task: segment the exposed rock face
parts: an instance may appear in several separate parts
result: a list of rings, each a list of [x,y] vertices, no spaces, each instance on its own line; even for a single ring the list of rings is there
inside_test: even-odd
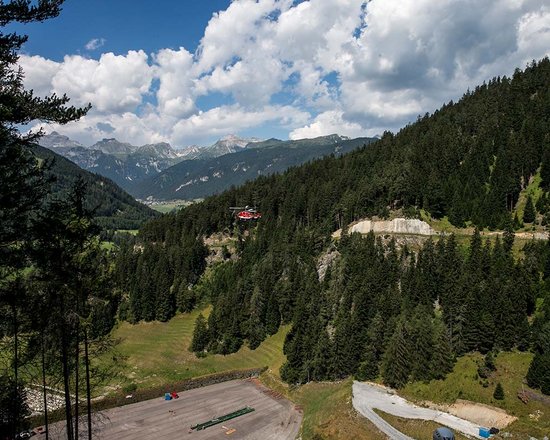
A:
[[[428,223],[417,219],[396,218],[390,221],[380,221],[364,220],[351,225],[349,229],[349,233],[358,232],[362,234],[366,234],[372,231],[376,233],[403,234],[408,235],[422,235],[429,236],[438,234],[435,230],[430,227]],[[338,237],[342,234],[340,229],[333,234],[334,237]]]
[[[69,138],[54,131],[51,133],[43,136],[39,139],[38,144],[44,147],[52,149],[59,148],[71,148],[82,147],[82,144]]]
[[[337,250],[333,249],[328,251],[319,257],[317,268],[318,278],[320,282],[323,282],[325,278],[328,269],[333,263],[341,254]]]

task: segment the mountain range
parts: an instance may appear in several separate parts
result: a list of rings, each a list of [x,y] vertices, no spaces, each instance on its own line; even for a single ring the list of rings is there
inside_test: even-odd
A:
[[[192,146],[182,149],[174,149],[169,143],[159,143],[136,146],[113,139],[104,139],[89,147],[56,132],[41,137],[40,145],[50,149],[70,160],[82,168],[108,178],[137,198],[158,200],[175,199],[194,199],[204,197],[243,183],[258,176],[281,172],[288,168],[328,154],[341,154],[371,142],[373,138],[361,138],[353,140],[336,135],[293,141],[284,141],[276,139],[262,140],[255,138],[241,138],[234,135],[227,135],[209,147]]]
[[[273,139],[254,143],[239,151],[209,159],[185,160],[169,168],[154,176],[145,179],[138,183],[132,188],[131,193],[141,200],[149,198],[159,200],[182,199],[187,200],[201,198],[218,193],[234,185],[236,186],[260,176],[264,176],[282,172],[289,168],[323,156],[332,154],[339,155],[352,151],[375,140],[374,138],[364,138],[350,139],[336,135],[331,135],[312,139],[306,139],[294,141],[284,141]]]

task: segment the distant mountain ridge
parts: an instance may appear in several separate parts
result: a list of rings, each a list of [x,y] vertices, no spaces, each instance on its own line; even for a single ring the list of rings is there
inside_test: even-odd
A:
[[[60,134],[54,132],[41,138],[40,144],[60,154],[84,169],[109,178],[131,194],[141,199],[151,198],[156,200],[201,198],[224,190],[233,185],[241,184],[260,175],[266,175],[284,171],[288,168],[328,154],[341,154],[371,142],[374,138],[361,138],[354,140],[334,134],[313,139],[305,139],[293,141],[284,141],[274,138],[263,140],[256,138],[242,138],[232,134],[225,136],[209,147],[190,146],[184,149],[174,149],[170,144],[163,142],[138,146],[111,138],[105,138],[89,147]]]
[[[284,171],[289,168],[323,156],[332,154],[339,155],[354,150],[375,140],[374,138],[362,138],[352,139],[335,135],[331,135],[310,139],[291,141],[283,141],[274,139],[248,144],[240,151],[208,159],[185,160],[167,169],[156,175],[139,182],[129,190],[131,194],[143,200],[150,198],[157,200],[184,199],[191,199],[202,198],[222,191],[234,185],[238,185],[262,175],[267,175]]]
[[[99,225],[107,229],[137,229],[144,222],[158,216],[156,212],[137,201],[108,178],[84,170],[71,161],[51,150],[35,144],[30,151],[39,159],[48,161],[52,164],[47,173],[55,178],[52,189],[54,195],[62,195],[67,193],[78,178],[83,179],[87,186],[86,197],[87,207],[95,211],[95,218]],[[71,147],[58,147],[62,149]]]
[[[55,131],[40,138],[39,144],[54,151],[75,163],[80,167],[111,179],[124,189],[131,191],[135,183],[157,174],[183,160],[207,159],[239,151],[261,140],[256,138],[243,138],[233,135],[227,135],[212,145],[207,147],[190,146],[184,149],[174,149],[169,143],[163,142],[138,146],[125,142],[121,142],[114,138],[105,138],[88,147]]]
[[[149,176],[154,175],[184,159],[180,154],[167,143],[163,142],[154,144],[148,144],[141,146],[134,146],[129,143],[121,142],[113,138],[101,140],[88,148],[73,140],[56,132],[51,133],[40,138],[39,144],[52,150],[75,163],[82,168],[111,179],[124,189],[129,190],[135,181],[139,181]]]

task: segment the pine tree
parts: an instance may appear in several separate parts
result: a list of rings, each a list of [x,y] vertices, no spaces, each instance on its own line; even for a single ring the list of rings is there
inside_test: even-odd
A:
[[[523,222],[526,223],[532,223],[534,222],[536,217],[536,213],[534,205],[530,194],[527,199],[524,211],[523,218]]]
[[[209,335],[206,320],[202,313],[196,318],[192,341],[190,347],[190,351],[197,353],[201,352],[205,350],[209,342]]]
[[[378,377],[379,373],[379,364],[374,348],[368,345],[364,359],[360,364],[356,373],[355,378],[361,381],[374,380]]]
[[[409,336],[403,321],[400,321],[397,326],[384,355],[382,367],[382,374],[384,382],[390,386],[395,388],[399,388],[405,385],[409,379],[412,367],[412,354],[408,342]]]
[[[505,396],[505,394],[502,386],[500,382],[498,382],[496,386],[495,390],[493,394],[493,398],[496,400],[504,400]]]
[[[320,334],[315,350],[311,371],[311,379],[318,381],[324,380],[332,378],[332,373],[330,369],[333,353],[332,344],[327,332],[323,329]]]
[[[544,393],[550,395],[550,322],[546,322],[542,327],[538,335],[535,346],[535,356],[532,361],[527,374],[527,381],[530,386],[534,388],[539,388]]]
[[[432,372],[432,360],[434,347],[433,343],[434,339],[430,313],[427,309],[418,307],[410,323],[410,340],[412,344],[412,367],[411,376],[413,380],[430,380]]]
[[[454,358],[449,338],[445,327],[442,321],[436,318],[434,329],[433,352],[431,362],[431,376],[436,379],[442,379],[452,370],[454,362]]]
[[[44,169],[30,152],[30,146],[39,138],[39,133],[28,135],[19,135],[18,128],[27,125],[33,121],[67,123],[84,115],[88,109],[77,109],[73,107],[64,107],[69,98],[52,95],[43,99],[35,97],[32,91],[25,90],[23,84],[24,74],[18,63],[18,52],[28,38],[15,33],[5,34],[4,30],[6,26],[16,23],[29,23],[46,20],[59,14],[62,0],[46,0],[38,2],[14,0],[0,3],[0,94],[1,109],[0,114],[0,219],[0,287],[0,310],[4,308],[7,281],[17,277],[20,270],[29,263],[28,246],[33,240],[31,227],[36,214],[41,208],[46,192]],[[6,434],[13,438],[25,414],[14,406],[16,410],[13,416],[12,431]],[[19,381],[17,356],[13,365],[13,378],[6,378],[14,384],[14,393],[20,394],[15,387]],[[68,428],[68,439],[72,440],[72,431]],[[21,394],[16,400],[24,400],[25,396]],[[6,371],[0,377],[5,377]]]

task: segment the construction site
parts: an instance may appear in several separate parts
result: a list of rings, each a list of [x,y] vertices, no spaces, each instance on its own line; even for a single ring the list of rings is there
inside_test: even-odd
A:
[[[301,411],[291,402],[261,385],[258,381],[251,379],[231,381],[178,393],[176,398],[166,400],[165,396],[160,394],[158,398],[104,411],[93,423],[94,438],[109,439],[145,440],[154,438],[202,440],[218,438],[238,439],[293,440],[297,437],[302,419]],[[50,439],[61,440],[66,438],[64,423],[58,423],[50,427]],[[84,419],[79,426],[79,431],[83,434],[88,431]]]

